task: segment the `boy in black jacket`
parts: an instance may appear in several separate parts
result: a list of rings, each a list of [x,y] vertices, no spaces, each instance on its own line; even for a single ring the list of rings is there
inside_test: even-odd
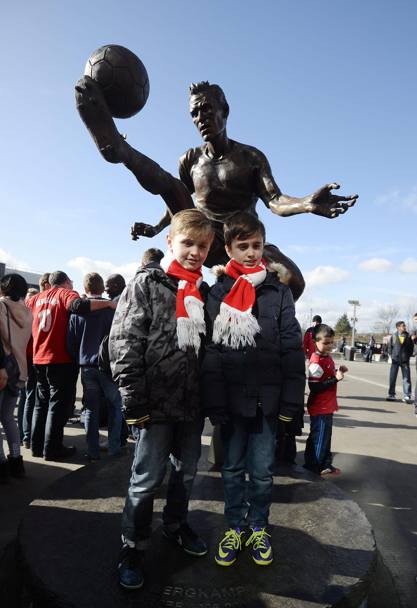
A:
[[[304,404],[305,370],[301,331],[295,316],[294,302],[290,289],[279,281],[276,273],[268,272],[262,258],[265,239],[265,228],[259,220],[249,213],[238,213],[225,224],[224,229],[227,255],[231,258],[208,295],[207,311],[212,329],[212,343],[207,347],[202,370],[202,396],[206,413],[213,424],[220,424],[224,455],[222,474],[225,498],[225,514],[229,527],[219,544],[215,560],[220,566],[229,566],[235,562],[244,540],[252,549],[252,557],[257,565],[269,565],[273,558],[267,527],[273,482],[273,467],[278,419],[289,423]],[[246,471],[249,475],[249,485],[245,480]]]

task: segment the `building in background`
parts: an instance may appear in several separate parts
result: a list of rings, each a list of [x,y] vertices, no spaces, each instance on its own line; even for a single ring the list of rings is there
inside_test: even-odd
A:
[[[39,289],[39,280],[42,275],[41,274],[25,270],[21,270],[9,267],[4,263],[0,261],[0,279],[5,275],[11,273],[16,273],[24,277],[27,283],[28,283],[28,287],[33,287]]]

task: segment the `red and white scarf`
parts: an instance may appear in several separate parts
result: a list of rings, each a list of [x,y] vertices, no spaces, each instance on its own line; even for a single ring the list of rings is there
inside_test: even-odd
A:
[[[257,320],[251,312],[256,300],[255,287],[264,281],[267,273],[264,259],[254,268],[246,267],[231,259],[225,267],[226,274],[236,281],[221,304],[219,313],[214,322],[213,333],[213,342],[237,349],[244,346],[256,346],[255,335],[261,331]]]
[[[167,275],[178,279],[178,286],[176,302],[177,336],[179,348],[184,351],[190,346],[198,353],[201,343],[200,334],[205,334],[206,330],[204,316],[204,302],[199,290],[199,287],[202,281],[202,274],[201,269],[191,271],[186,269],[173,257],[171,253],[167,253],[161,261],[160,264]]]

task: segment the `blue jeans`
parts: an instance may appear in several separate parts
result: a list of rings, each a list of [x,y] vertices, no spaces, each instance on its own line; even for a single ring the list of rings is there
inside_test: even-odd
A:
[[[103,393],[108,403],[108,451],[110,455],[115,455],[119,453],[121,448],[122,408],[122,402],[120,393],[116,384],[110,377],[96,367],[81,367],[81,380],[83,387],[83,401],[85,409],[85,413],[84,424],[86,433],[87,447],[88,455],[93,458],[99,458],[99,416],[101,397]]]
[[[403,396],[406,398],[410,398],[411,392],[411,386],[410,371],[409,362],[401,363],[397,361],[392,361],[390,370],[389,387],[389,396],[395,396],[396,390],[396,382],[399,369],[401,367],[403,382]]]
[[[154,496],[162,484],[171,454],[170,473],[166,497],[166,503],[163,513],[163,524],[174,530],[187,520],[189,500],[201,452],[201,435],[203,428],[203,419],[200,418],[192,422],[176,422],[154,423],[136,433],[136,443],[129,488],[122,516],[122,533],[125,538],[135,542],[138,549],[145,550],[151,531]]]
[[[240,417],[233,417],[232,422],[221,426],[221,434],[224,452],[224,461],[222,472],[225,502],[225,515],[230,527],[259,526],[263,527],[267,525],[272,496],[273,480],[273,469],[275,454],[277,418],[266,418],[261,414],[256,422],[256,428],[251,429],[251,419],[244,419]],[[246,471],[250,477],[247,484],[245,477]]]
[[[310,433],[306,442],[305,455],[305,467],[317,473],[327,468],[331,467],[332,463],[331,442],[333,421],[333,414],[324,414],[320,415],[310,416]]]

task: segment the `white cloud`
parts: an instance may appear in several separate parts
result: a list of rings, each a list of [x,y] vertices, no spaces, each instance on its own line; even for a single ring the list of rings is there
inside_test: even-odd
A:
[[[408,257],[403,261],[399,267],[402,272],[407,273],[417,273],[417,260],[416,258]]]
[[[377,272],[386,272],[392,268],[392,264],[388,259],[375,257],[363,261],[358,264],[358,266],[361,270]]]
[[[331,266],[319,266],[311,271],[305,273],[306,284],[308,288],[329,284],[342,282],[346,280],[350,277],[350,273],[343,269],[337,267]]]
[[[414,186],[410,191],[405,193],[398,190],[393,190],[385,194],[378,196],[375,200],[376,204],[391,207],[393,210],[401,207],[412,212],[417,213],[417,186]]]
[[[310,244],[304,245],[294,244],[290,244],[285,248],[299,254],[306,254],[327,252],[332,251],[337,252],[346,251],[346,245],[318,245]]]
[[[4,263],[10,268],[19,269],[24,270],[29,269],[29,265],[24,261],[18,259],[8,252],[0,248],[0,262]]]
[[[375,200],[376,204],[385,206],[386,205],[390,206],[395,207],[399,205],[401,200],[401,192],[398,190],[392,190],[384,194],[377,196]]]
[[[100,260],[95,260],[85,257],[77,257],[69,260],[67,263],[69,267],[79,271],[83,275],[89,272],[98,272],[105,280],[110,274],[117,273],[123,275],[126,281],[130,280],[134,276],[139,265],[138,261],[127,263],[120,265],[116,265],[112,262]]]
[[[411,210],[415,213],[417,213],[417,186],[415,186],[410,193],[405,196],[403,201],[405,207]]]

